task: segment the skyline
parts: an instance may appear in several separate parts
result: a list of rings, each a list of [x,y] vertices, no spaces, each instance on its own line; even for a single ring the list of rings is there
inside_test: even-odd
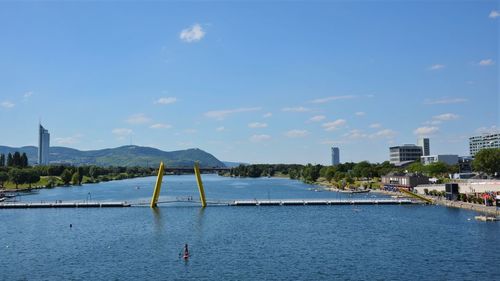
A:
[[[499,129],[498,52],[499,5],[497,1],[471,2],[405,3],[336,1],[328,3],[281,2],[277,3],[132,3],[128,2],[98,3],[1,3],[0,18],[5,44],[0,45],[0,74],[4,81],[0,86],[0,131],[4,132],[0,145],[15,146],[36,145],[38,119],[51,132],[53,145],[89,150],[128,145],[150,146],[167,151],[198,147],[225,161],[256,163],[331,163],[331,146],[342,149],[342,162],[381,162],[389,159],[389,146],[416,142],[421,135],[431,138],[431,154],[469,154],[468,137]]]

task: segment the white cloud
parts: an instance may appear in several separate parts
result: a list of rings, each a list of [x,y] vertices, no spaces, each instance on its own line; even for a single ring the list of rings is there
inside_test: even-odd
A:
[[[443,121],[448,121],[455,120],[459,118],[459,115],[451,113],[447,113],[443,114],[434,116],[433,117],[434,120]]]
[[[438,132],[439,130],[439,128],[434,126],[429,126],[431,127],[425,126],[424,127],[420,127],[414,130],[414,134],[417,135],[422,136],[426,136],[431,135]]]
[[[308,120],[310,121],[313,122],[319,122],[327,118],[325,117],[327,116],[321,115],[317,115],[312,117]]]
[[[215,130],[218,132],[221,132],[225,130],[225,127],[223,126],[219,126],[221,127],[217,127]]]
[[[267,141],[271,139],[271,136],[263,134],[259,135],[253,135],[250,137],[250,141],[253,142],[262,142]]]
[[[168,129],[172,128],[172,125],[168,124],[161,123],[157,123],[150,126],[151,129]]]
[[[495,64],[495,62],[491,59],[485,59],[481,60],[478,64],[481,66],[490,66]]]
[[[27,91],[29,92],[26,92],[23,94],[23,98],[26,100],[30,98],[33,94],[33,92],[31,91]]]
[[[262,109],[259,107],[254,107],[252,108],[241,108],[225,110],[210,111],[205,113],[205,116],[210,118],[214,118],[219,120],[223,120],[224,119],[228,116],[232,114],[246,112],[258,111]]]
[[[367,114],[364,112],[356,112],[355,115],[358,116],[363,116]]]
[[[84,136],[81,134],[76,134],[76,135],[68,137],[63,137],[55,138],[55,142],[58,144],[63,145],[70,145],[80,143],[81,139]]]
[[[272,117],[273,114],[270,112],[266,113],[261,117],[265,118],[269,118]]]
[[[311,100],[310,103],[325,103],[336,100],[351,99],[356,98],[356,96],[354,95],[344,95],[342,96],[333,96],[322,98]]]
[[[153,103],[157,104],[161,104],[164,105],[171,104],[175,103],[177,100],[177,98],[173,97],[163,97],[161,98],[160,98]]]
[[[495,125],[494,125],[490,127],[481,127],[476,130],[476,133],[481,134],[487,134],[500,133],[500,128]]]
[[[299,107],[290,107],[282,108],[282,111],[287,112],[307,112],[311,110],[308,108],[306,108],[301,106]]]
[[[320,144],[327,145],[336,145],[348,143],[346,141],[340,140],[322,140],[318,143]]]
[[[342,119],[340,119],[322,124],[322,127],[327,131],[332,131],[337,129],[340,127],[345,125],[346,124],[346,120]]]
[[[492,10],[489,15],[489,18],[496,18],[500,16],[500,12],[496,10]]]
[[[431,66],[427,69],[432,70],[437,70],[444,69],[445,67],[445,65],[441,64],[435,64]]]
[[[188,129],[183,130],[183,133],[188,134],[193,134],[197,133],[197,130],[195,129],[190,128]]]
[[[370,138],[389,138],[387,139],[393,138],[395,137],[397,133],[393,130],[389,129],[385,129],[378,131],[375,133],[370,135]]]
[[[445,104],[464,103],[468,101],[467,99],[463,98],[440,98],[442,99],[427,100],[423,103],[429,105]]]
[[[383,126],[379,123],[374,123],[368,126],[371,128],[376,128],[374,129],[379,128],[380,128]]]
[[[15,104],[9,101],[2,101],[4,102],[0,103],[0,107],[1,106],[5,108],[12,108],[16,105]]]
[[[124,128],[116,128],[112,130],[112,132],[113,134],[119,138],[117,139],[123,139],[127,136],[131,135],[133,132],[133,130],[132,129]]]
[[[346,137],[350,139],[360,139],[368,137],[369,136],[360,130],[356,129],[354,129],[343,135],[343,137]]]
[[[285,137],[286,136],[290,138],[298,138],[307,136],[310,133],[306,130],[302,130],[294,129],[295,130],[291,130],[285,133]]]
[[[267,123],[253,122],[254,123],[249,123],[248,126],[250,128],[264,128],[268,126]]]
[[[129,117],[126,121],[127,123],[136,125],[139,124],[143,124],[151,122],[152,120],[144,115],[145,114],[139,113],[141,114],[135,114]]]
[[[182,30],[180,34],[180,39],[185,42],[191,43],[192,42],[197,42],[201,40],[205,35],[206,33],[203,29],[201,25],[197,24],[194,24],[194,25],[188,28]]]

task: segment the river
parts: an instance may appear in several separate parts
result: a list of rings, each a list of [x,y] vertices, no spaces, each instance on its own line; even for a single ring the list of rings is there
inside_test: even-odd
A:
[[[474,221],[475,212],[438,206],[411,205],[373,206],[288,206],[244,207],[210,206],[203,209],[193,203],[162,204],[155,210],[145,207],[95,209],[0,209],[0,280],[262,280],[499,280],[498,263],[500,259],[500,224]],[[315,187],[291,180],[270,178],[240,179],[203,175],[208,201],[240,199],[344,198],[348,196],[332,192],[314,192]],[[155,177],[133,179],[73,187],[65,187],[41,190],[36,194],[20,197],[20,201],[113,201],[146,202],[151,198]],[[196,200],[198,196],[194,175],[164,177],[160,201],[170,201],[190,197]],[[192,256],[187,262],[180,259],[179,254],[185,242],[189,244]],[[361,198],[383,196],[369,193],[355,196]]]

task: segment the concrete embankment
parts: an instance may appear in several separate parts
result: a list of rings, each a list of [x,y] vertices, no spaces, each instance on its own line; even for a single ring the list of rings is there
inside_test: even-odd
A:
[[[458,208],[470,210],[494,215],[499,216],[500,214],[500,210],[496,210],[496,206],[487,206],[478,204],[474,204],[466,202],[458,201],[438,200],[434,200],[435,203],[441,205],[454,208]]]

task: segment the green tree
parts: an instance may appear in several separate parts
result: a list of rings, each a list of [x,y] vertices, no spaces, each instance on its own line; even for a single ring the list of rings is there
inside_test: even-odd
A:
[[[64,171],[60,174],[61,179],[65,185],[67,185],[71,182],[72,178],[72,172],[68,169],[64,169]]]
[[[19,184],[21,184],[25,183],[25,174],[20,169],[16,168],[12,168],[9,172],[9,180],[15,184],[17,189]]]
[[[4,184],[7,180],[8,182],[9,177],[8,173],[3,171],[0,171],[0,185],[3,189],[4,185]]]
[[[79,172],[75,172],[72,176],[71,181],[73,185],[80,185],[80,176]]]
[[[437,176],[448,172],[449,168],[448,169],[448,165],[442,162],[433,162],[435,163],[431,163],[425,166],[425,169],[430,176]]]
[[[326,172],[325,177],[327,180],[327,181],[331,182],[333,178],[334,177],[336,172],[336,168],[333,166],[329,166],[331,167],[328,167]]]
[[[12,166],[17,167],[22,167],[21,159],[21,155],[17,150],[13,155],[13,159]]]
[[[490,175],[500,175],[500,148],[489,148],[487,149],[482,149],[475,155],[475,159],[473,161],[473,168],[475,171],[482,172],[486,173]]]
[[[23,176],[25,180],[24,182],[29,184],[30,189],[31,187],[31,185],[40,181],[40,176],[38,172],[34,169],[24,169],[23,172],[24,175]]]
[[[5,154],[0,154],[0,167],[6,166],[5,165],[6,163]]]
[[[23,153],[21,156],[20,161],[20,167],[28,167],[28,158],[26,154],[27,153]]]
[[[422,173],[426,170],[423,164],[419,161],[418,162],[414,162],[410,164],[407,168],[407,169],[409,172],[418,173]]]
[[[9,151],[7,159],[7,166],[9,167],[13,166],[13,158],[11,153]]]

